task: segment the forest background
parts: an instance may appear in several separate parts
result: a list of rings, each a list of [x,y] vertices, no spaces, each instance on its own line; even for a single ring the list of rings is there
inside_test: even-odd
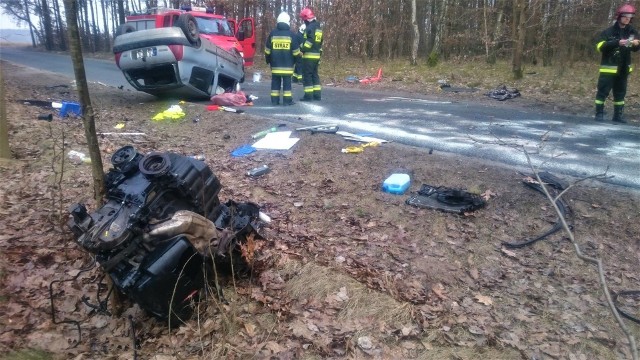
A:
[[[490,65],[499,61],[509,61],[514,79],[522,78],[527,65],[553,66],[561,69],[585,61],[597,62],[598,55],[595,50],[595,40],[600,31],[609,26],[621,1],[615,0],[343,0],[219,0],[184,2],[174,1],[105,0],[79,0],[79,19],[83,50],[90,52],[110,52],[116,27],[123,22],[126,14],[159,7],[178,8],[183,5],[204,6],[230,18],[254,17],[256,21],[257,49],[261,55],[265,37],[275,24],[273,20],[281,10],[296,15],[305,6],[311,7],[322,24],[325,36],[324,57],[337,60],[350,59],[389,61],[406,59],[410,63],[434,66],[443,61],[456,60],[484,61]],[[42,47],[50,51],[68,49],[66,27],[61,0],[0,0],[1,9],[19,24],[30,28],[32,45]]]

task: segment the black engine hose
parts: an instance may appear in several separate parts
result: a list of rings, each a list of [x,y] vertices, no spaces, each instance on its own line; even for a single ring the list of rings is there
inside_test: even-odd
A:
[[[640,297],[640,291],[638,290],[629,290],[627,291],[623,291],[615,293],[613,298],[613,302],[615,307],[620,314],[624,317],[638,324],[640,324],[640,319],[636,317],[631,315],[624,311],[620,309],[620,305],[618,301],[618,297],[621,296],[629,296],[629,295],[633,296]]]

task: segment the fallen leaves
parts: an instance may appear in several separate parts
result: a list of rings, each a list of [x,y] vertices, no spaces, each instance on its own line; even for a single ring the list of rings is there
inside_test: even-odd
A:
[[[162,360],[214,358],[247,358],[362,357],[362,352],[378,358],[413,358],[425,350],[474,345],[474,351],[517,348],[519,356],[529,356],[540,348],[549,356],[559,354],[556,344],[583,345],[581,349],[594,348],[588,342],[607,345],[602,354],[570,354],[575,347],[560,350],[560,356],[575,360],[606,357],[620,349],[620,341],[612,335],[615,331],[598,308],[597,282],[559,241],[541,242],[527,249],[500,248],[499,241],[531,230],[545,220],[531,217],[528,211],[550,206],[519,190],[519,186],[506,171],[456,159],[455,166],[432,157],[427,164],[420,153],[381,150],[344,160],[329,156],[335,144],[327,135],[304,138],[305,145],[286,155],[262,153],[248,159],[229,159],[230,145],[255,132],[258,121],[242,122],[221,115],[169,127],[151,126],[143,120],[145,108],[158,104],[152,101],[143,106],[116,106],[103,113],[98,126],[110,127],[129,117],[126,127],[150,134],[138,148],[142,151],[163,150],[204,154],[223,184],[222,197],[255,200],[273,220],[263,231],[273,249],[264,257],[273,268],[225,285],[225,305],[209,298],[200,304],[199,317],[173,330],[132,307],[125,314],[134,316],[140,358]],[[51,184],[50,164],[37,163],[47,155],[47,131],[31,121],[28,114],[12,117],[12,154],[30,164],[19,171],[3,170],[0,188],[0,235],[3,297],[0,312],[6,331],[0,334],[0,344],[8,348],[44,344],[61,358],[94,359],[133,359],[131,328],[126,317],[94,316],[82,324],[86,339],[75,351],[68,348],[78,335],[73,325],[51,323],[47,288],[51,280],[77,276],[85,258],[51,219],[58,209],[52,205],[59,195]],[[592,188],[579,194],[585,209],[577,215],[579,233],[603,237],[612,283],[619,287],[638,280],[637,245],[627,239],[640,232],[635,222],[626,220],[638,211],[625,196]],[[374,175],[387,170],[390,164],[415,168],[416,181],[433,178],[444,185],[466,186],[470,182],[492,187],[479,195],[493,205],[463,217],[422,209],[407,208],[400,197],[379,196],[380,180]],[[320,296],[291,296],[287,289],[301,264],[320,263],[367,286],[368,296],[360,296],[350,287],[329,277],[330,288]],[[58,319],[87,316],[92,310],[77,301],[84,293],[96,298],[91,282],[101,274],[91,270],[76,283],[56,284]],[[61,206],[91,198],[91,176],[88,166],[68,164]],[[375,307],[381,295],[401,301],[395,307],[408,309],[409,316],[392,325]],[[86,148],[81,123],[55,122],[51,126],[66,130],[69,147]],[[252,182],[239,175],[258,163],[269,163],[272,173]],[[104,159],[129,140],[102,138]],[[38,88],[38,81],[13,82],[9,96]],[[127,99],[100,97],[107,106],[131,103],[137,94],[128,92]],[[248,258],[256,252],[258,243],[250,240],[241,252]],[[354,320],[348,316],[365,308],[373,310]],[[301,286],[311,288],[323,273]],[[14,76],[10,70],[2,76]]]
[[[434,284],[431,289],[436,296],[440,299],[442,300],[446,300],[448,298],[447,297],[444,293],[444,286],[440,283],[436,283],[438,284]]]
[[[501,252],[509,257],[516,259],[518,258],[517,254],[513,251],[507,249],[503,247],[501,248]]]
[[[498,194],[488,189],[480,195],[485,201],[488,201],[493,197],[497,196]]]
[[[253,337],[256,335],[256,326],[253,324],[249,323],[245,323],[244,326],[245,332],[246,332],[248,336]]]
[[[491,297],[479,294],[477,294],[473,297],[480,303],[489,306],[493,304],[493,299],[492,301]]]

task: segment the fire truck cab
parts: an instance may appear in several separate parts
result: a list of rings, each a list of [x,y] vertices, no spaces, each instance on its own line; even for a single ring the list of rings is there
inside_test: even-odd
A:
[[[244,60],[244,66],[252,66],[256,50],[255,39],[255,24],[253,18],[245,18],[238,21],[228,19],[221,15],[214,14],[211,9],[200,7],[184,7],[180,9],[166,9],[162,8],[152,9],[144,13],[138,13],[127,16],[125,25],[121,31],[128,32],[157,28],[174,27],[182,13],[188,12],[195,17],[200,36],[225,50],[238,52]]]

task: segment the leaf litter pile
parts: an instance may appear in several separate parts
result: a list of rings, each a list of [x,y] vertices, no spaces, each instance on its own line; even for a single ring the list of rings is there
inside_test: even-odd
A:
[[[141,94],[91,83],[98,133],[143,132],[145,136],[105,135],[98,137],[106,171],[112,153],[124,145],[134,145],[140,152],[169,151],[187,155],[202,155],[223,186],[219,200],[253,201],[273,220],[261,231],[265,244],[256,254],[266,267],[246,277],[223,280],[224,302],[214,297],[198,303],[194,316],[184,324],[167,326],[124,299],[120,315],[110,315],[93,307],[107,293],[98,280],[103,273],[74,242],[66,225],[69,205],[83,201],[93,210],[91,165],[67,158],[70,149],[87,153],[81,121],[73,118],[38,121],[37,116],[52,110],[26,104],[21,99],[55,101],[76,99],[67,79],[3,63],[10,144],[14,160],[0,162],[0,271],[2,293],[0,299],[0,353],[39,353],[62,359],[133,359],[288,358],[376,358],[509,359],[520,358],[613,359],[630,357],[627,340],[611,315],[599,285],[596,268],[578,259],[562,231],[524,248],[506,249],[500,244],[535,237],[557,221],[551,205],[541,195],[522,184],[522,175],[515,169],[498,167],[475,160],[393,144],[369,147],[359,154],[342,154],[339,149],[352,145],[333,134],[295,133],[302,140],[288,152],[261,151],[236,159],[229,154],[238,146],[251,142],[251,134],[272,126],[271,121],[246,114],[207,112],[203,103],[182,104],[186,117],[180,122],[151,122],[151,118],[171,103]],[[639,193],[586,181],[565,194],[577,239],[586,255],[602,258],[609,287],[613,292],[640,289],[639,238]],[[461,215],[408,206],[403,201],[423,183],[462,189],[484,196],[486,207]],[[382,182],[390,174],[401,171],[411,173],[412,184],[407,195],[394,195],[380,191]],[[266,163],[272,171],[256,179],[245,175],[248,170]],[[625,319],[636,339],[640,334],[639,326]],[[625,307],[636,314],[633,299],[625,299]],[[55,318],[51,314],[50,287],[54,296]]]

